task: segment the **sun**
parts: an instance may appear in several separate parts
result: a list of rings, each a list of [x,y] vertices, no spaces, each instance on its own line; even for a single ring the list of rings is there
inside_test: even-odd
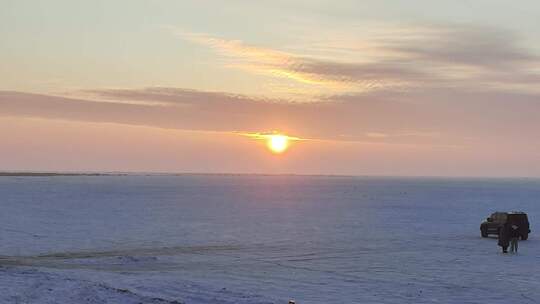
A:
[[[278,154],[283,152],[288,149],[289,143],[289,138],[284,135],[277,134],[273,135],[269,135],[267,141],[267,145],[270,150],[274,153]]]
[[[283,153],[289,149],[295,142],[300,141],[305,141],[310,139],[306,139],[287,135],[283,133],[279,133],[275,131],[270,132],[244,133],[237,133],[240,135],[251,138],[258,141],[265,143],[269,151],[275,154],[279,154]]]

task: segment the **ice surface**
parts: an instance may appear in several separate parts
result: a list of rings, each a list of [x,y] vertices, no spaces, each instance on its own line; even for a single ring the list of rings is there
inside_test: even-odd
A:
[[[540,181],[529,179],[453,179],[272,176],[226,176],[187,175],[183,176],[112,176],[0,177],[0,303],[286,303],[290,299],[303,303],[535,303],[540,299],[540,240],[535,229],[540,225]],[[520,242],[520,254],[502,255],[495,238],[480,238],[479,223],[496,210],[522,210],[528,212],[533,232],[528,241]]]

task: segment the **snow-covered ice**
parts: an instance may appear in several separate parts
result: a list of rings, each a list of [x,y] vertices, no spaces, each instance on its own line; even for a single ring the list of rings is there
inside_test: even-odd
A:
[[[275,176],[185,175],[181,176],[110,176],[0,177],[0,303],[286,303],[290,299],[303,303],[534,303],[540,301],[540,238],[536,230],[540,223],[540,181],[531,179],[458,179]],[[491,213],[498,210],[523,210],[529,214],[532,233],[529,240],[520,242],[520,254],[502,255],[495,238],[480,238],[479,223]]]

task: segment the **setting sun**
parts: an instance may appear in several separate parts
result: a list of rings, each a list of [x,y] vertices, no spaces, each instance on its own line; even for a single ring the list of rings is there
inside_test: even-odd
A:
[[[237,133],[237,134],[251,138],[258,141],[265,142],[267,147],[272,153],[276,154],[280,154],[286,151],[291,145],[291,143],[298,141],[304,141],[309,139],[292,136],[287,135],[283,133],[279,133],[276,131],[269,132],[244,133]]]
[[[288,142],[288,137],[284,135],[272,135],[270,136],[269,136],[267,141],[267,145],[270,150],[275,153],[281,153],[285,151],[288,147],[289,143]]]

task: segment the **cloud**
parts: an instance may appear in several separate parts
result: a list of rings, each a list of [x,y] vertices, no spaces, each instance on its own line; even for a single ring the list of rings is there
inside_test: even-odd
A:
[[[273,108],[269,102],[257,106],[256,99],[247,99],[243,97],[236,97],[231,94],[208,92],[199,92],[191,90],[160,88],[152,88],[140,90],[112,90],[94,91],[95,99],[71,98],[56,96],[7,91],[0,91],[0,115],[7,116],[21,116],[93,122],[104,122],[151,126],[155,127],[188,130],[215,131],[248,130],[250,125],[259,125],[260,119],[255,114],[268,108]],[[96,101],[101,97],[108,100],[107,102]],[[146,103],[131,103],[132,100],[139,101],[146,101]]]
[[[298,55],[273,49],[249,45],[239,40],[227,40],[200,33],[188,33],[179,31],[177,34],[190,41],[212,48],[233,61],[227,63],[226,66],[241,68],[253,72],[277,77],[286,78],[306,84],[319,85],[330,88],[351,89],[351,84],[361,85],[364,90],[385,85],[402,83],[404,79],[425,77],[421,72],[405,68],[394,63],[378,62],[361,63],[333,61]]]
[[[143,89],[112,89],[91,91],[94,98],[74,98],[6,91],[0,91],[0,116],[27,117],[100,123],[111,123],[203,132],[224,132],[232,134],[250,134],[254,136],[263,136],[275,131],[306,140],[330,141],[349,143],[376,143],[398,145],[420,145],[452,147],[503,142],[531,148],[531,140],[540,126],[540,100],[538,95],[527,94],[462,91],[442,88],[402,93],[388,92],[375,92],[368,94],[353,94],[329,96],[309,103],[299,103],[218,92],[210,92],[173,88],[154,87]],[[105,98],[108,102],[98,101]]]
[[[188,33],[181,31],[176,31],[177,34],[186,40],[212,48],[227,57],[234,60],[227,63],[227,66],[239,68],[256,73],[264,74],[282,78],[288,78],[302,83],[329,86],[334,86],[339,85],[345,79],[334,79],[330,76],[326,77],[321,77],[316,73],[302,70],[311,68],[309,66],[316,62],[312,59],[304,58],[287,52],[261,47],[246,44],[239,40],[227,40],[200,33]],[[338,78],[343,76],[337,75]]]
[[[136,101],[142,103],[158,105],[159,104],[173,106],[188,106],[194,104],[203,105],[211,105],[237,103],[250,104],[253,102],[264,103],[284,102],[280,100],[261,97],[255,97],[224,92],[218,92],[200,91],[191,89],[163,87],[150,87],[142,89],[104,89],[86,90],[82,92],[90,95],[88,97],[103,100],[129,102]]]
[[[286,135],[276,131],[272,132],[261,132],[249,133],[237,132],[236,134],[250,138],[258,140],[263,140],[265,141],[277,135],[283,136],[287,138],[287,140],[292,141],[307,141],[312,140],[314,139],[301,138],[299,137]]]
[[[491,69],[501,69],[534,62],[538,63],[540,58],[530,52],[525,48],[520,46],[520,39],[512,32],[504,29],[462,25],[442,26],[433,26],[428,29],[415,28],[413,36],[405,35],[400,38],[389,39],[380,42],[383,48],[413,59],[422,61],[483,67]]]
[[[311,55],[309,47],[305,47],[303,54],[252,45],[239,40],[229,40],[205,34],[176,31],[179,36],[189,41],[211,48],[226,58],[225,66],[244,69],[248,71],[288,79],[310,85],[324,87],[342,92],[363,92],[375,90],[407,90],[434,87],[454,87],[469,89],[515,90],[533,92],[539,92],[536,84],[540,77],[540,56],[523,46],[518,36],[508,30],[484,27],[461,25],[416,26],[404,27],[399,29],[382,27],[377,34],[367,37],[360,41],[326,42],[326,49],[343,50],[358,54],[344,60],[331,52],[325,56]]]

